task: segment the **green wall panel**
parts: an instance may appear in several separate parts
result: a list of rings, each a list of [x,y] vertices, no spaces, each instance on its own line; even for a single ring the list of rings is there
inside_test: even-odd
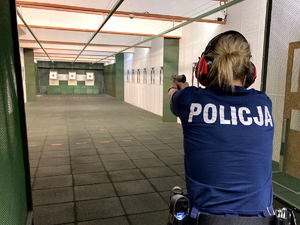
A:
[[[37,91],[36,84],[36,69],[34,61],[34,56],[33,49],[24,49],[24,54],[25,72],[26,90],[27,101],[29,102],[36,101],[36,89]]]
[[[111,64],[104,67],[104,93],[114,97],[117,97],[115,96],[116,86],[116,64]]]
[[[91,88],[87,88],[86,93],[87,94],[93,94],[93,89]]]
[[[65,85],[57,86],[49,86],[51,85],[47,86],[47,94],[65,94],[63,95],[70,94],[99,94],[99,86],[69,86]]]
[[[178,74],[179,52],[179,39],[164,38],[164,43],[163,64],[164,71],[163,84],[163,121],[166,122],[177,122],[177,117],[173,115],[171,111],[170,110],[170,102],[167,94],[168,90],[171,85],[171,81],[170,79],[171,75],[176,74]]]
[[[85,86],[85,81],[77,81],[77,85],[80,86]]]
[[[61,89],[61,94],[68,94],[68,86],[66,85],[60,85]]]
[[[59,85],[61,86],[64,85],[68,85],[68,81],[59,81]]]
[[[119,53],[115,56],[116,58],[116,100],[120,101],[124,101],[124,55],[123,53]]]
[[[37,61],[38,72],[39,82],[38,87],[40,91],[38,92],[46,95],[47,91],[47,87],[49,84],[49,72],[52,71],[57,71],[59,75],[60,74],[67,74],[70,72],[75,72],[78,74],[86,74],[86,72],[93,72],[94,74],[94,86],[98,86],[98,95],[100,92],[100,94],[104,93],[104,81],[103,74],[104,66],[102,63],[100,64],[76,63],[72,64],[73,63],[60,62],[56,62],[53,64],[50,62]],[[81,86],[85,86],[85,81],[79,81],[78,80],[77,85]],[[68,85],[68,81],[59,81],[59,85]],[[73,94],[73,89],[72,92]],[[68,92],[70,95],[69,91]]]
[[[67,93],[69,94],[73,94],[74,92],[74,87],[72,86],[68,86],[67,89]]]
[[[81,90],[80,87],[78,88],[79,87],[74,87],[74,94],[81,94]]]

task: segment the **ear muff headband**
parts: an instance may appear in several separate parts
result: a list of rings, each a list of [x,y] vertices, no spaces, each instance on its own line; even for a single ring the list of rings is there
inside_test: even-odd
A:
[[[208,86],[212,81],[212,79],[209,79],[208,76],[210,70],[212,66],[213,61],[208,57],[203,57],[203,55],[205,55],[214,50],[216,44],[221,36],[231,34],[238,34],[248,43],[245,37],[240,33],[236,31],[232,30],[219,34],[212,39],[210,41],[206,47],[204,52],[201,55],[201,57],[198,62],[196,67],[195,74],[196,79],[200,82],[200,84],[204,86]],[[257,76],[256,73],[256,69],[255,65],[251,62],[251,68],[249,73],[246,77],[246,79],[244,87],[247,88],[253,84]]]
[[[213,51],[216,44],[221,36],[231,34],[238,34],[248,43],[245,37],[240,33],[236,31],[232,30],[228,31],[227,31],[220,34],[216,36],[212,39],[210,41],[206,47],[204,52],[202,53],[201,57],[206,54],[207,54],[212,51]]]

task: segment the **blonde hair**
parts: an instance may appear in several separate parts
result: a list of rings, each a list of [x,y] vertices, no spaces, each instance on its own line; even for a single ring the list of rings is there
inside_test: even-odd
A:
[[[207,77],[213,81],[209,85],[216,85],[228,87],[231,86],[233,92],[234,88],[233,80],[240,80],[244,86],[245,85],[246,77],[249,73],[251,69],[251,61],[250,63],[251,53],[250,46],[246,40],[239,34],[226,34],[221,36],[215,45],[214,50],[204,56],[211,58],[213,61],[212,67]]]

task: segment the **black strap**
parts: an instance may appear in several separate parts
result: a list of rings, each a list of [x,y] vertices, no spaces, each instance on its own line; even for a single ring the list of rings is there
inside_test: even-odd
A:
[[[200,213],[198,221],[198,225],[275,225],[276,223],[275,216],[261,217],[230,217],[215,215],[211,215]]]

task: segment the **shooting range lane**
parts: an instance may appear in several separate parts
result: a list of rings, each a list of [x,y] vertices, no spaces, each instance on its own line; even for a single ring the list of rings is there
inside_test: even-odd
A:
[[[40,95],[36,102],[26,103],[26,109],[28,132],[30,161],[32,182],[32,190],[34,209],[34,219],[36,225],[59,224],[91,224],[130,225],[165,224],[168,218],[169,191],[178,184],[185,190],[181,125],[177,123],[163,123],[161,117],[139,108],[123,102],[118,101],[107,95],[75,95],[71,96],[53,95]]]

